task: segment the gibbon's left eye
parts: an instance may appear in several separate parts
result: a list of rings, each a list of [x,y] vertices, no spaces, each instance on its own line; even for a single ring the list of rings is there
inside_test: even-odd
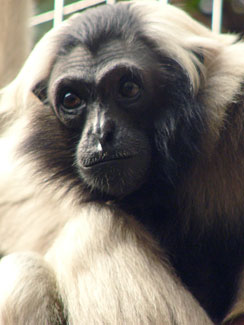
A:
[[[120,95],[125,98],[130,99],[134,99],[138,98],[140,94],[140,90],[141,90],[139,85],[133,81],[128,80],[128,81],[121,82],[119,90]]]
[[[61,102],[63,109],[70,114],[74,114],[76,110],[76,109],[85,107],[87,103],[74,93],[72,92],[68,92],[64,94],[64,95]]]

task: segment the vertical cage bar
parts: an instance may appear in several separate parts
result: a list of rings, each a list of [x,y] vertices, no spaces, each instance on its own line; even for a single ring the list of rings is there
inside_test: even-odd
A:
[[[212,9],[213,7],[212,14],[212,30],[217,33],[219,33],[221,32],[222,24],[222,18],[223,4],[223,0],[213,0]]]
[[[55,0],[54,5],[54,18],[53,23],[54,27],[55,27],[61,23],[63,19],[63,14],[64,0]]]

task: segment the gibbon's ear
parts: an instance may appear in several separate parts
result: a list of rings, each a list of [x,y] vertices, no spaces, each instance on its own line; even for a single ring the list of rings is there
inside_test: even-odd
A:
[[[43,80],[39,82],[32,88],[32,92],[43,104],[46,101],[47,97],[47,80]]]
[[[192,50],[192,52],[196,57],[200,63],[204,65],[205,59],[205,57],[203,51],[200,49],[197,51]]]

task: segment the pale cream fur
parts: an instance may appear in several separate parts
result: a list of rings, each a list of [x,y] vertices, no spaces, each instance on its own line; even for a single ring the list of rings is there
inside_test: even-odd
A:
[[[181,285],[168,267],[166,262],[160,256],[164,255],[153,241],[137,223],[130,217],[109,207],[90,205],[68,222],[46,256],[50,264],[54,267],[65,306],[68,310],[68,316],[70,324],[80,324],[82,314],[82,323],[89,324],[188,324],[192,322],[198,324],[212,324],[191,296]]]
[[[20,324],[31,325],[39,324],[46,325],[57,325],[64,324],[64,320],[62,311],[63,307],[57,288],[55,274],[48,264],[38,255],[34,253],[17,253],[6,256],[1,262],[0,265],[1,288],[0,295],[0,325],[9,324],[16,325]]]
[[[0,167],[0,249],[5,253],[13,253],[2,259],[0,266],[0,323],[4,325],[22,325],[65,324],[64,315],[69,325],[92,324],[133,324],[187,325],[192,324],[205,325],[212,324],[205,313],[176,277],[168,265],[165,255],[145,230],[134,221],[132,216],[128,216],[110,206],[90,204],[77,207],[75,190],[68,193],[63,201],[66,186],[44,186],[45,179],[33,175],[35,163],[16,158],[16,146],[29,131],[25,126],[32,112],[43,108],[40,102],[31,92],[32,87],[39,81],[47,77],[59,47],[59,36],[67,30],[71,19],[48,33],[35,48],[18,76],[13,82],[1,91],[0,111],[0,150],[1,154]],[[244,43],[235,43],[235,36],[214,34],[194,21],[179,9],[149,1],[135,1],[131,8],[141,17],[146,34],[153,37],[163,51],[173,57],[189,74],[195,94],[201,97],[209,116],[209,129],[206,135],[207,143],[204,147],[209,168],[214,169],[209,175],[221,175],[231,164],[231,158],[226,166],[222,166],[224,149],[220,148],[221,155],[214,155],[214,150],[220,140],[220,129],[224,125],[228,107],[234,103],[241,90],[240,85],[244,75]],[[186,211],[186,218],[194,210],[207,212],[210,221],[214,210],[221,211],[241,210],[244,205],[243,195],[244,181],[236,181],[231,200],[227,196],[227,187],[237,178],[243,179],[244,171],[240,160],[236,159],[236,168],[224,184],[213,178],[213,183],[204,180],[207,175],[200,161],[194,167],[193,176],[184,187],[182,201]],[[201,51],[204,57],[204,62],[200,63],[189,50]],[[207,207],[203,199],[206,195],[211,203]],[[220,197],[221,187],[226,187],[223,197]],[[28,250],[35,253],[21,253]],[[236,204],[233,209],[233,197]]]

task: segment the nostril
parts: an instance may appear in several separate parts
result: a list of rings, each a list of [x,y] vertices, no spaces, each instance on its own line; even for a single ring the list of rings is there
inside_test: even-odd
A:
[[[101,128],[101,132],[98,138],[99,141],[102,146],[109,143],[113,140],[115,128],[115,124],[113,120],[106,120],[102,126]]]

